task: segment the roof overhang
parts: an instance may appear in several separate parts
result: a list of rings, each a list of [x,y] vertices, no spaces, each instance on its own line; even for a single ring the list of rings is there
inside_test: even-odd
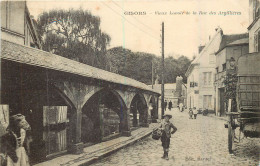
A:
[[[218,50],[215,54],[216,55],[226,48],[229,47],[238,46],[249,45],[249,43],[241,43],[237,44],[230,44],[226,45],[222,48]]]
[[[1,40],[1,59],[3,59],[28,65],[41,67],[53,70],[64,72],[81,76],[95,79],[102,80],[113,83],[132,87],[143,90],[151,92],[160,95],[160,93],[154,90],[145,84],[130,78],[100,69],[72,60],[47,52],[37,49],[18,44],[3,40]]]

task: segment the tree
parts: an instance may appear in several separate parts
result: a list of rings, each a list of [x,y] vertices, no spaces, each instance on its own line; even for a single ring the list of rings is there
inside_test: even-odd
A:
[[[47,51],[51,50],[54,44],[57,46],[57,53],[62,56],[84,63],[93,66],[101,68],[105,68],[107,59],[105,55],[106,49],[110,42],[110,36],[100,30],[100,18],[92,15],[89,11],[85,11],[81,9],[76,10],[70,9],[68,10],[52,10],[48,12],[44,12],[38,17],[37,24],[37,30],[40,35],[43,42],[43,50]]]
[[[120,47],[115,47],[107,51],[108,62],[109,66],[109,71],[117,73],[137,80],[144,83],[148,84],[152,84],[152,66],[153,64],[154,76],[154,81],[158,75],[160,77],[159,82],[161,82],[161,70],[162,72],[161,63],[161,57],[156,56],[152,54],[141,52],[132,52],[131,50]],[[164,72],[165,83],[174,83],[177,76],[183,76],[185,83],[188,79],[185,77],[185,73],[188,68],[190,64],[190,60],[184,56],[179,56],[178,60],[171,56],[166,58],[165,59],[165,74]]]

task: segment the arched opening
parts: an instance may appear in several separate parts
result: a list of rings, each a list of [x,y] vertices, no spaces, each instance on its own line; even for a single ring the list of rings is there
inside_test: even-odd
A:
[[[31,160],[35,163],[39,162],[42,159],[48,158],[66,152],[71,144],[75,141],[75,125],[73,125],[72,119],[76,111],[74,106],[66,96],[65,94],[51,84],[47,84],[45,89],[38,89],[32,92],[27,96],[27,100],[29,103],[26,109],[27,113],[25,112],[32,127],[32,132],[33,140],[31,144],[31,149],[30,156]]]
[[[94,94],[85,104],[82,109],[82,117],[81,138],[82,142],[86,144],[91,143],[89,144],[101,142],[102,140],[111,138],[111,137],[119,135],[123,131],[127,130],[127,110],[124,102],[121,97],[116,91],[109,89],[102,89]]]
[[[144,96],[143,96],[140,94],[136,94],[132,100],[130,107],[130,119],[132,123],[131,122],[131,127],[134,127],[143,126],[147,125],[148,119],[148,109]]]
[[[48,157],[62,153],[66,151],[73,140],[74,130],[70,122],[75,109],[73,105],[65,95],[50,83],[52,79],[48,79],[49,71],[45,69],[24,65],[12,62],[3,63],[5,71],[1,81],[2,85],[1,94],[1,104],[7,104],[9,107],[9,112],[10,116],[19,113],[25,115],[26,119],[31,126],[31,131],[28,131],[27,136],[29,136],[28,149],[29,160],[34,164],[43,161]]]

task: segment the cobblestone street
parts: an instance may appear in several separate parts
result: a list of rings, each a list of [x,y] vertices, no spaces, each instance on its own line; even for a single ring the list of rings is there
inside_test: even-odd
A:
[[[172,120],[173,123],[179,130],[172,136],[169,155],[169,162],[161,158],[163,152],[160,141],[153,140],[151,136],[131,146],[121,150],[93,164],[93,166],[114,165],[122,166],[123,165],[138,165],[136,166],[153,165],[209,165],[239,165],[243,166],[248,165],[259,165],[259,159],[260,143],[259,139],[253,138],[245,138],[241,140],[241,142],[235,145],[234,155],[229,154],[227,147],[227,129],[224,128],[225,121],[212,117],[203,116],[199,114],[196,120],[194,119],[188,119],[187,111],[182,113],[174,110],[174,116]]]

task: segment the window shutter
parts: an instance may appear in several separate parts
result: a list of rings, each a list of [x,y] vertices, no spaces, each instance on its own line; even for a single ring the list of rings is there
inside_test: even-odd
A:
[[[258,31],[257,36],[257,44],[256,42],[257,46],[257,50],[255,51],[259,52],[260,48],[260,31]]]

